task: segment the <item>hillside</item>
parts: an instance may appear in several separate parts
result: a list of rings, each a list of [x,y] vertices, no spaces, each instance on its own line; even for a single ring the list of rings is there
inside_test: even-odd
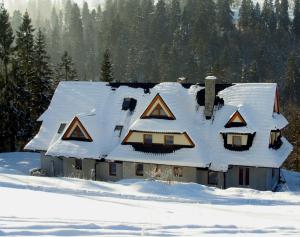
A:
[[[27,175],[29,169],[39,165],[38,155],[31,153],[1,153],[0,158],[0,211],[0,236],[125,236],[209,236],[216,233],[222,236],[230,236],[234,234],[244,234],[248,236],[279,236],[284,235],[299,236],[300,230],[300,174],[283,171],[288,184],[283,188],[288,191],[274,193],[243,189],[231,189],[223,190],[211,188],[196,184],[167,183],[154,181],[126,180],[116,183],[111,183],[65,178],[32,177]]]

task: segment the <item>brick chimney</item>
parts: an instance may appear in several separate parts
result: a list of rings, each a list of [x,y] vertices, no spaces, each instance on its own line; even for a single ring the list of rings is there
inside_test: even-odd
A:
[[[205,79],[205,107],[204,114],[206,118],[207,119],[211,119],[213,113],[215,98],[215,86],[217,78],[214,76],[207,76]]]

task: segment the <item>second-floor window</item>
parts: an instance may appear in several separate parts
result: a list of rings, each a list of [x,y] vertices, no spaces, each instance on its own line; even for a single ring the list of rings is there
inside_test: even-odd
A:
[[[144,144],[148,144],[148,145],[152,144],[152,135],[150,134],[144,134]]]
[[[169,135],[165,135],[165,145],[174,145],[174,136]]]
[[[280,148],[282,144],[281,135],[281,131],[279,130],[272,130],[270,134],[270,138],[269,147],[274,149],[278,149]]]
[[[242,137],[240,136],[232,136],[232,145],[235,147],[241,147],[242,145]]]

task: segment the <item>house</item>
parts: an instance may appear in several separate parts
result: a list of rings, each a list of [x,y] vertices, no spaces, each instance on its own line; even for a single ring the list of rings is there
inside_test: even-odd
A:
[[[222,85],[216,83],[217,79],[212,76],[205,78],[205,84],[163,83],[118,83],[90,82],[61,82],[56,90],[49,108],[40,116],[41,126],[37,135],[26,145],[25,149],[41,152],[41,167],[48,176],[64,176],[107,181],[115,181],[127,178],[152,178],[196,183],[224,188],[235,187],[248,187],[260,190],[274,190],[280,178],[280,168],[292,150],[291,144],[281,135],[281,130],[289,123],[280,112],[278,87],[273,83],[243,83]]]

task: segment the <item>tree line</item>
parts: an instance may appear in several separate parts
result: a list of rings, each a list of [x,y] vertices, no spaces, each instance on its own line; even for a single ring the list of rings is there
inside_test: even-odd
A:
[[[262,6],[255,4],[250,0],[242,0],[237,18],[232,12],[232,0],[157,0],[106,0],[105,5],[90,9],[87,2],[80,6],[70,0],[63,0],[63,7],[52,4],[49,8],[51,12],[47,18],[40,18],[37,0],[30,0],[29,12],[14,11],[11,18],[2,5],[0,20],[1,72],[0,77],[1,89],[1,116],[7,117],[1,121],[11,121],[1,124],[1,141],[7,140],[10,134],[10,148],[32,136],[36,126],[34,122],[47,106],[55,87],[60,80],[109,80],[131,82],[152,82],[175,81],[179,77],[186,77],[190,83],[202,82],[207,73],[213,73],[219,78],[219,82],[229,83],[234,82],[277,82],[283,97],[283,110],[292,110],[299,111],[300,95],[300,48],[299,44],[300,34],[300,0],[294,0],[292,16],[288,14],[290,7],[288,0],[265,0]],[[28,12],[33,16],[34,27]]]

